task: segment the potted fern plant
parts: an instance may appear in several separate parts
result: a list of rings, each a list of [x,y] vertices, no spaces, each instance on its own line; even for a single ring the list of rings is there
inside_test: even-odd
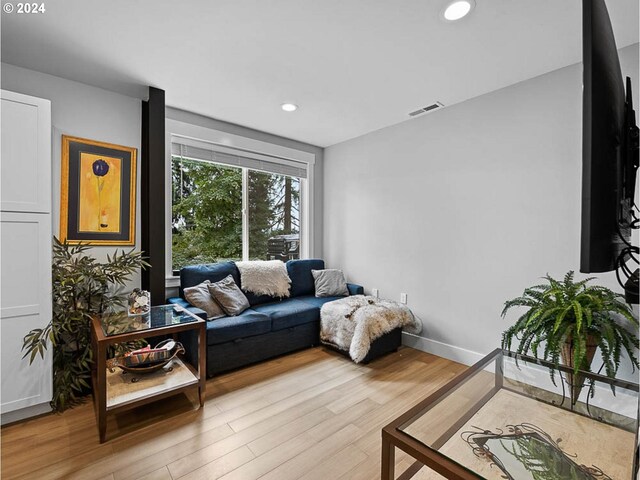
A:
[[[629,305],[624,302],[622,296],[605,287],[588,284],[595,278],[587,278],[574,282],[574,271],[569,271],[561,282],[548,275],[544,277],[547,283],[526,288],[521,296],[506,302],[502,314],[503,319],[509,310],[515,307],[525,307],[526,311],[517,319],[516,323],[504,332],[502,338],[502,349],[511,350],[514,340],[519,341],[515,353],[527,355],[530,351],[537,359],[542,352],[542,358],[557,367],[562,364],[573,369],[573,373],[567,375],[567,382],[571,387],[571,401],[574,406],[584,384],[584,377],[578,374],[579,370],[591,372],[591,364],[597,349],[600,349],[607,377],[616,377],[624,350],[635,368],[640,367],[635,352],[639,341],[632,329],[637,329],[638,323]],[[556,370],[551,369],[552,380]]]
[[[127,297],[123,292],[123,288],[134,272],[149,265],[144,261],[140,252],[116,252],[112,255],[108,255],[104,263],[87,254],[88,245],[71,246],[66,241],[62,243],[54,236],[52,271],[53,280],[52,285],[53,308],[52,319],[45,328],[32,330],[24,337],[23,350],[32,363],[37,354],[44,356],[44,352],[50,344],[53,349],[53,396],[51,405],[54,410],[60,412],[77,403],[81,397],[90,391],[91,368],[93,361],[90,332],[90,322],[93,315],[114,309],[123,308]]]

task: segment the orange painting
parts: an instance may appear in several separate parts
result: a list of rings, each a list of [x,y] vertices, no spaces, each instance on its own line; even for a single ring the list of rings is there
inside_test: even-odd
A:
[[[104,245],[135,245],[136,181],[136,148],[69,136],[62,134],[60,208],[60,240],[75,244]]]
[[[78,232],[120,232],[121,198],[121,180],[122,158],[104,156],[85,152],[81,152],[80,156],[79,189]]]

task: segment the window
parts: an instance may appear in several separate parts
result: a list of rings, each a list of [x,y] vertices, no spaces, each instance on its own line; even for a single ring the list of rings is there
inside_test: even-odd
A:
[[[248,233],[249,247],[248,255],[251,260],[279,259],[285,261],[289,259],[299,258],[300,220],[299,200],[300,196],[300,179],[283,175],[248,170]]]
[[[207,162],[186,159],[172,156],[172,269],[177,270],[186,265],[215,262],[225,260],[242,260],[242,169],[224,166]]]
[[[286,260],[300,258],[301,246],[301,195],[306,169],[225,154],[209,150],[199,150],[175,143],[172,147],[171,168],[172,206],[171,211],[171,265],[174,272],[187,265],[232,260]],[[299,173],[300,177],[286,173]]]

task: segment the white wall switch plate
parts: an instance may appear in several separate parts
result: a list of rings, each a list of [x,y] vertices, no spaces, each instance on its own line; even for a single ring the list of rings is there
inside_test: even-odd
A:
[[[373,290],[372,288],[371,295],[374,296],[375,298],[379,298],[379,290],[374,288]]]
[[[400,296],[400,302],[404,304],[407,304],[407,294],[405,293],[401,293]]]

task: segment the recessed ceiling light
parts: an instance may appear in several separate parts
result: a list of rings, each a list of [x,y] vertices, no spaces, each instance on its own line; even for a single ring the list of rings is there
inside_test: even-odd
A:
[[[292,112],[298,109],[298,106],[294,104],[290,103],[285,103],[281,105],[282,110],[283,110],[287,112]]]
[[[475,3],[473,0],[456,0],[448,4],[443,11],[443,18],[449,21],[454,21],[459,20],[468,15],[473,8]]]

